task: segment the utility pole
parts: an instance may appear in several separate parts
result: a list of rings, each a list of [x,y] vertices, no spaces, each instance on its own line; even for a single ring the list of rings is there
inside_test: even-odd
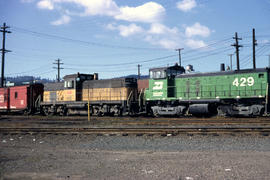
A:
[[[0,30],[0,32],[4,33],[3,34],[2,49],[1,48],[2,54],[2,60],[1,75],[1,87],[4,87],[4,79],[5,79],[4,75],[4,71],[5,57],[5,53],[8,52],[12,52],[10,51],[5,49],[5,39],[6,33],[11,33],[11,31],[9,31],[5,30],[11,27],[7,26],[6,27],[6,23],[3,23],[3,25]]]
[[[256,61],[255,57],[256,59],[255,54],[255,46],[257,46],[257,40],[255,38],[255,30],[253,27],[253,69],[256,69]]]
[[[175,50],[179,52],[179,66],[181,66],[181,50],[185,49],[184,48],[180,48]]]
[[[141,76],[140,71],[140,67],[143,65],[138,64],[138,79],[140,79],[140,74]]]
[[[269,59],[269,63],[268,67],[270,68],[270,54],[268,55]]]
[[[232,58],[233,54],[228,54],[230,57],[230,68],[232,71]]]
[[[58,59],[54,61],[56,61],[56,63],[52,63],[57,65],[57,67],[53,67],[53,68],[58,70],[58,72],[57,81],[60,82],[60,69],[65,69],[60,67],[60,66],[64,64],[59,62],[62,60]]]
[[[240,70],[239,55],[239,47],[244,47],[241,45],[239,45],[238,40],[242,40],[242,38],[238,38],[237,32],[235,32],[235,37],[232,38],[235,39],[236,43],[231,46],[234,46],[236,48],[236,52],[237,66],[237,70]]]

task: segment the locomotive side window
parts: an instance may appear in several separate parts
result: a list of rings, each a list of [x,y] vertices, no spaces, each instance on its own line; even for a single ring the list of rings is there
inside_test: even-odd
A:
[[[66,88],[73,88],[74,86],[74,81],[73,80],[71,81],[65,81],[64,86]]]
[[[73,88],[74,86],[74,81],[68,81],[68,88]]]
[[[161,76],[161,72],[159,71],[157,71],[155,75],[155,78],[159,78]]]
[[[18,93],[16,91],[14,94],[15,99],[19,98],[18,97]]]
[[[160,77],[161,78],[166,78],[166,72],[164,71],[159,71],[161,72]]]
[[[150,79],[153,79],[153,71],[150,71]]]
[[[259,74],[259,76],[258,74],[259,78],[263,78],[264,76],[264,74]]]

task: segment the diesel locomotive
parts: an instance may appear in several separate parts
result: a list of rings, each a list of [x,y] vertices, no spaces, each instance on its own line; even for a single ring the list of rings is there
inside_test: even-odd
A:
[[[137,95],[137,83],[136,79],[132,78],[122,78],[112,79],[98,80],[98,74],[82,74],[78,73],[76,74],[68,75],[64,77],[64,81],[59,83],[52,83],[44,84],[44,88],[43,101],[41,102],[41,106],[42,112],[46,115],[61,114],[59,115],[80,114],[88,114],[88,104],[89,106],[89,110],[91,115],[96,115],[100,116],[107,115],[119,115],[134,114],[138,108],[136,103]]]
[[[269,83],[269,68],[234,70],[225,71],[223,67],[220,72],[199,73],[189,72],[185,72],[185,69],[179,66],[171,66],[173,67],[155,68],[150,70],[149,88],[145,92],[146,111],[154,116],[165,115],[180,115],[191,114],[195,115],[200,114],[216,114],[224,116],[236,116],[240,115],[249,116],[257,116],[269,113],[268,105]]]
[[[172,115],[176,116],[193,115],[210,115],[233,116],[260,116],[265,114],[269,114],[269,69],[265,68],[234,70],[229,70],[225,71],[223,67],[219,72],[195,73],[190,66],[187,70],[177,64],[173,66],[149,69],[149,79],[139,80],[132,78],[122,78],[98,80],[98,74],[81,74],[79,73],[65,76],[63,82],[29,85],[12,87],[0,88],[0,112],[7,112],[17,111],[29,113],[39,112],[48,115],[59,114],[57,115],[87,114],[89,109],[91,114],[99,116],[108,115],[118,116],[127,115],[146,114],[156,116]]]

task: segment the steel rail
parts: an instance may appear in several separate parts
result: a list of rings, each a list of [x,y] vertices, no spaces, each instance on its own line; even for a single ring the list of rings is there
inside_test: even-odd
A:
[[[0,127],[0,134],[123,134],[121,135],[129,134],[170,134],[174,135],[181,134],[190,134],[188,133],[197,134],[202,134],[225,133],[261,133],[266,134],[270,133],[270,127],[258,127],[199,127],[193,127],[161,128],[6,128]]]

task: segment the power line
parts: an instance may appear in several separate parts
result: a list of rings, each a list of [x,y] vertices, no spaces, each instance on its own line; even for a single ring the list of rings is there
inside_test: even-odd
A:
[[[145,60],[141,61],[136,61],[125,63],[108,64],[92,64],[88,66],[93,66],[91,67],[96,66],[104,67],[113,66],[117,66],[128,65],[142,63],[155,61],[160,60],[166,59],[168,58],[178,56],[176,55],[171,55],[167,56],[161,57]],[[70,63],[66,64],[67,65],[77,66],[81,66],[82,65],[74,64],[68,64]]]
[[[244,62],[242,63],[243,67],[246,67],[251,64],[252,54],[251,52],[250,54],[243,59],[245,60],[241,62]],[[265,46],[263,46],[259,48],[258,48],[256,57],[258,57],[262,55],[263,53],[267,51],[269,47],[268,47],[264,45]]]
[[[14,73],[7,74],[7,75],[11,75],[24,74],[37,71],[40,71],[40,69],[44,69],[44,67],[45,67],[50,64],[46,64],[41,66],[37,68],[36,68],[26,71]]]
[[[228,54],[229,57],[230,55],[230,70],[232,70],[232,56],[235,54]]]
[[[88,45],[102,47],[107,48],[120,49],[124,49],[141,50],[165,50],[167,49],[161,48],[153,48],[139,47],[123,46],[107,44],[95,42],[79,40],[78,39],[74,39],[61,36],[48,34],[46,33],[42,33],[25,29],[23,28],[21,28],[14,26],[13,25],[14,31],[18,32],[23,33],[34,35],[39,37],[43,37],[65,41],[76,43],[79,43],[84,45]]]

